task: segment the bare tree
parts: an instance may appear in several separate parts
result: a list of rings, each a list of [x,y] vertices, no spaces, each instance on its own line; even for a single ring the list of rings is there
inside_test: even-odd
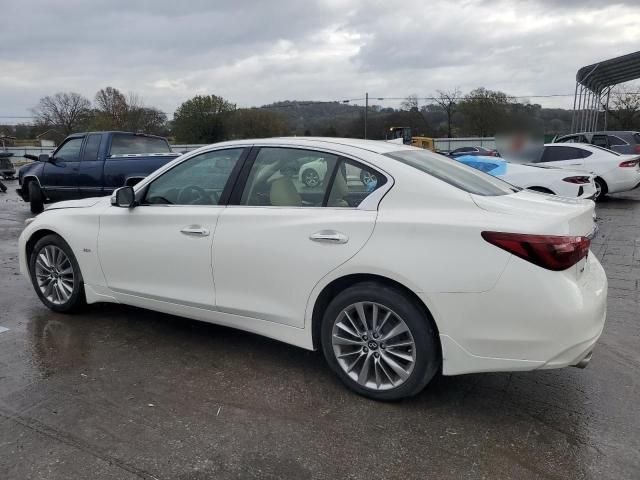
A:
[[[616,121],[619,129],[626,130],[635,128],[636,119],[640,113],[640,95],[637,94],[639,86],[635,85],[620,85],[611,91],[610,106],[608,112]]]
[[[86,125],[91,113],[91,104],[89,100],[80,94],[72,92],[61,92],[51,96],[42,97],[39,102],[32,110],[35,117],[36,123],[55,128],[67,135]]]
[[[461,95],[461,90],[457,87],[450,91],[437,90],[437,96],[435,99],[436,104],[440,107],[446,116],[447,120],[447,134],[448,138],[452,138],[452,124],[453,116],[457,109],[457,103]]]
[[[412,94],[408,96],[407,96],[403,102],[401,104],[401,108],[402,110],[411,111],[417,111],[418,109],[418,98],[416,94]]]
[[[118,89],[109,86],[98,91],[95,96],[95,102],[97,109],[97,117],[96,122],[101,128],[110,129],[120,129],[124,128],[127,120],[127,114],[129,109],[127,99]]]

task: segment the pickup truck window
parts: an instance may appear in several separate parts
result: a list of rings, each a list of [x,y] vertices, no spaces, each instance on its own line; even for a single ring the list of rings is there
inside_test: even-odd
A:
[[[112,136],[112,141],[110,155],[139,154],[162,153],[170,153],[171,150],[166,140],[162,138],[151,137],[139,135],[119,135],[117,134]]]
[[[83,161],[93,161],[97,160],[100,145],[102,137],[102,134],[92,134],[88,136],[85,146],[83,157]]]
[[[80,160],[80,152],[83,139],[82,137],[78,138],[73,138],[64,143],[58,150],[53,157],[57,160],[67,162],[76,162]]]

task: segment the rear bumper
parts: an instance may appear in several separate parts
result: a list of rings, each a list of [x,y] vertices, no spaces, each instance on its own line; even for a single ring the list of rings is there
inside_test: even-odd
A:
[[[640,171],[636,170],[631,170],[628,172],[624,172],[628,169],[618,168],[623,172],[617,172],[614,178],[607,183],[609,193],[624,192],[640,187]]]
[[[459,293],[430,294],[426,304],[430,301],[441,336],[443,356],[443,374],[448,375],[479,372],[527,370],[558,368],[577,364],[589,354],[603,331],[606,315],[607,280],[602,266],[591,253],[586,260],[563,272],[552,272],[535,266],[515,257],[511,258],[502,276],[494,288],[489,291],[475,294]]]

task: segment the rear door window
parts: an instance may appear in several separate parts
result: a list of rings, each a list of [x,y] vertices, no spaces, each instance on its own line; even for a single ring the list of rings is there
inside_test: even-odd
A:
[[[594,145],[606,148],[608,147],[608,143],[607,136],[605,135],[600,134],[597,134],[593,135],[591,143]]]

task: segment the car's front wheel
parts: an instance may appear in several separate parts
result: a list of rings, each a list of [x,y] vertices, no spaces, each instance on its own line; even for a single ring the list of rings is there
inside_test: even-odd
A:
[[[85,300],[83,281],[78,263],[69,245],[58,235],[51,234],[45,236],[36,242],[29,259],[29,270],[33,286],[42,302],[49,308],[57,312],[71,312],[84,306]]]
[[[438,370],[440,363],[440,354],[431,318],[414,300],[397,289],[373,282],[367,282],[355,285],[343,291],[332,300],[325,312],[321,329],[321,336],[324,355],[331,368],[348,387],[360,394],[376,400],[395,400],[417,394],[428,384]]]

